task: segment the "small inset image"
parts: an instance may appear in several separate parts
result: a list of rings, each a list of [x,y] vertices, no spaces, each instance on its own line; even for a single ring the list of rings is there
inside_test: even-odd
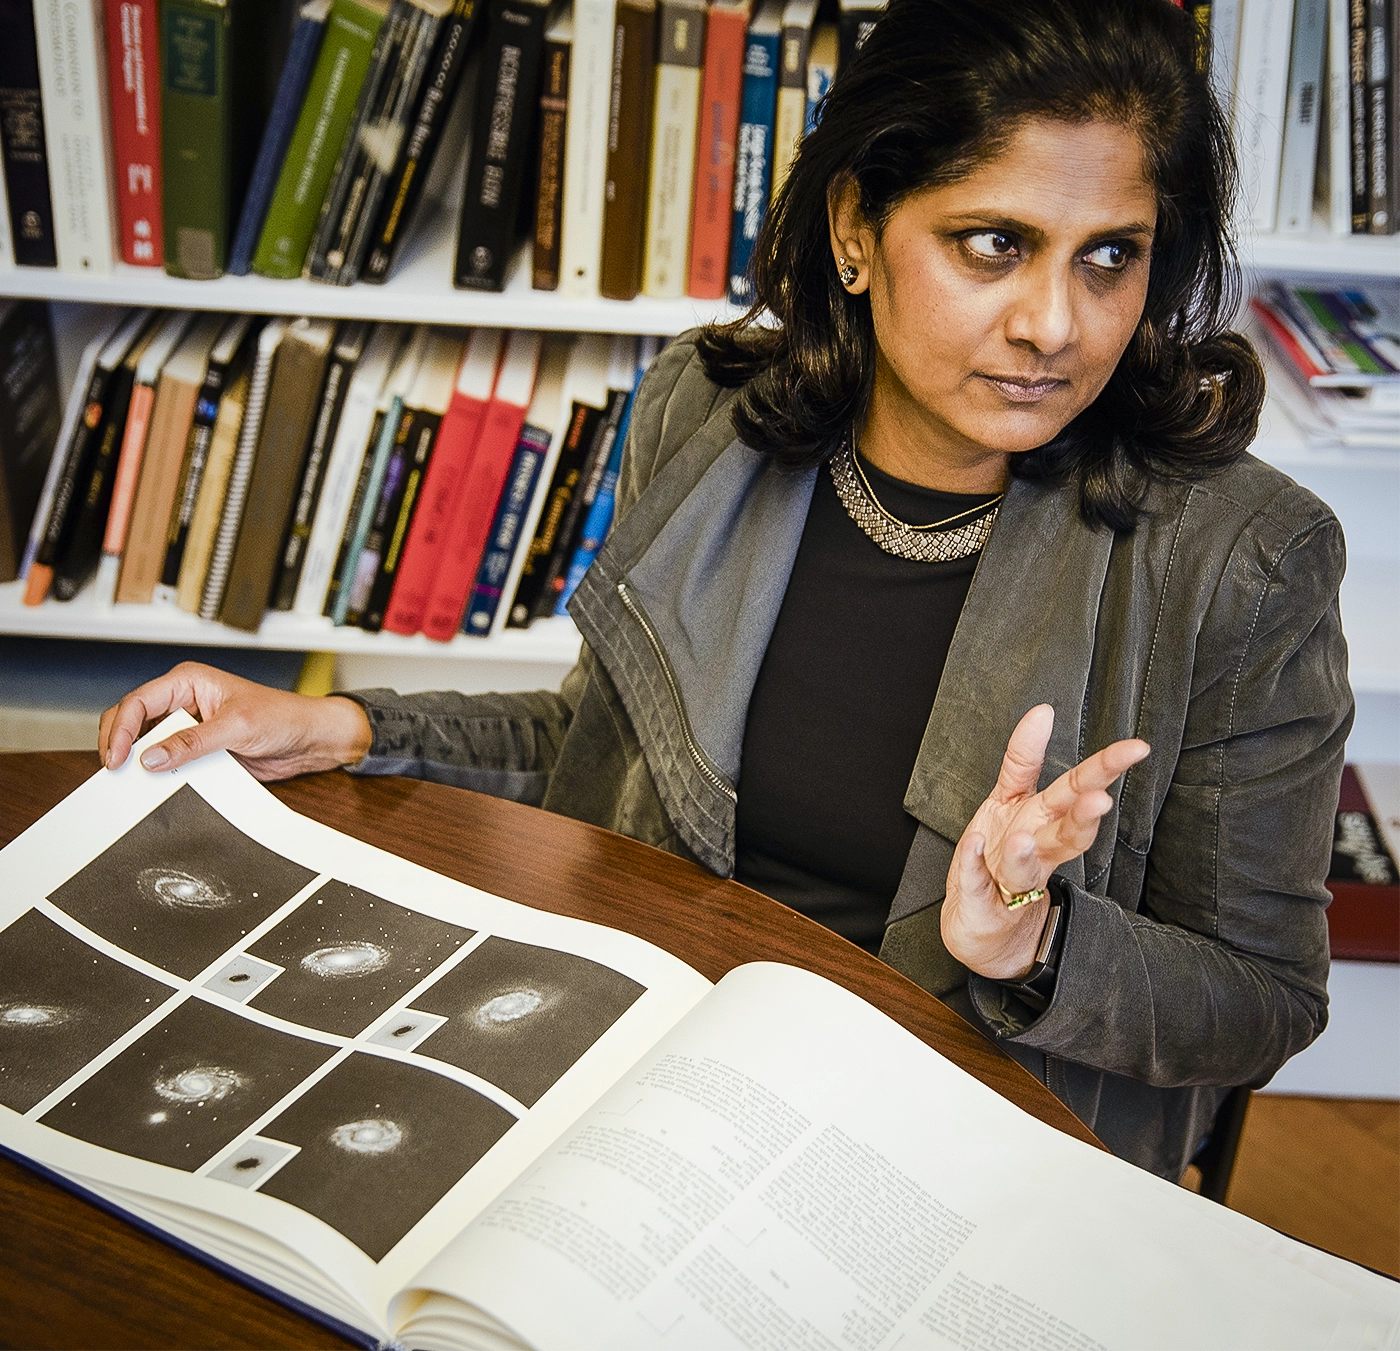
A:
[[[180,976],[190,979],[313,880],[316,874],[271,851],[234,827],[186,784],[49,896],[50,901],[93,931],[127,951]]]
[[[438,1014],[446,1020],[441,1028],[421,1040],[419,1052],[467,1070],[500,1087],[522,1104],[531,1105],[645,992],[643,986],[609,967],[576,955],[491,936],[413,1002],[417,1010]]]
[[[406,909],[337,880],[330,880],[248,950],[254,956],[284,969],[278,979],[250,998],[251,1006],[288,1021],[347,1036],[358,1034],[469,940],[475,932]]]
[[[96,951],[40,913],[30,909],[0,933],[0,1104],[23,1114],[169,998],[174,990]]]
[[[421,1041],[442,1026],[446,1020],[439,1015],[427,1014],[409,1010],[394,1016],[368,1039],[371,1043],[394,1048],[403,1051],[410,1051]]]
[[[259,990],[271,980],[282,974],[282,968],[247,954],[239,954],[203,982],[204,988],[241,1003],[246,1003]]]
[[[299,1147],[299,1152],[262,1185],[261,1189],[325,1221],[378,1262],[485,1153],[516,1121],[510,1113],[468,1088],[440,1074],[373,1054],[353,1053],[262,1129],[264,1135]]]
[[[259,1136],[252,1136],[203,1175],[212,1179],[249,1189],[257,1189],[299,1151],[295,1147]]]
[[[255,1120],[336,1053],[334,1047],[274,1030],[196,998],[189,998],[46,1113],[41,1124],[117,1152],[192,1172],[248,1129]]]

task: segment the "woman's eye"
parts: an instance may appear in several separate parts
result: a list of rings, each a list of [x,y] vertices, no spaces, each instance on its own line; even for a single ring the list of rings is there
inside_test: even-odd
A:
[[[1016,252],[1016,238],[1006,232],[996,231],[988,231],[965,237],[964,244],[974,254],[981,258],[998,259],[1013,256]]]
[[[1095,266],[1111,271],[1119,271],[1126,267],[1132,256],[1132,251],[1127,245],[1119,243],[1109,243],[1100,245],[1086,255],[1086,260]]]

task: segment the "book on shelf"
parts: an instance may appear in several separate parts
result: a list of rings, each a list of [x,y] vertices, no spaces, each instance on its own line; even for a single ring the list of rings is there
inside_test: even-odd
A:
[[[1400,963],[1400,823],[1400,773],[1394,765],[1347,765],[1343,772],[1333,840],[1332,860],[1326,885],[1333,898],[1327,912],[1332,958]]]
[[[853,1326],[868,1347],[968,1344],[968,1328],[1016,1329],[1001,1344],[1152,1348],[1191,1346],[1359,1348],[1391,1340],[1400,1321],[1400,1285],[1272,1230],[1034,1119],[844,987],[798,967],[758,961],[711,982],[665,950],[624,932],[527,907],[442,877],[292,812],[222,752],[175,774],[101,770],[4,850],[0,991],[9,1010],[0,1080],[0,1145],[9,1155],[370,1347],[499,1348],[838,1346]],[[1035,1263],[1007,1262],[1008,1248],[1036,1253]],[[194,722],[175,714],[152,737]]]
[[[646,227],[648,153],[652,138],[657,22],[657,0],[617,0],[613,47],[599,283],[599,293],[608,299],[631,300],[641,291]]]
[[[256,633],[272,595],[285,534],[301,475],[335,335],[335,324],[331,320],[300,318],[290,322],[278,345],[249,480],[247,496],[219,609],[219,619],[224,625]]]
[[[1366,133],[1367,119],[1367,85],[1368,65],[1367,0],[1349,0],[1348,17],[1348,67],[1350,112],[1352,233],[1368,233],[1369,193],[1369,139]]]
[[[362,85],[369,67],[374,43],[388,8],[388,0],[334,0],[325,24],[325,32],[267,212],[252,264],[253,270],[269,277],[294,278],[301,275],[323,200],[346,137]]]
[[[811,43],[818,5],[816,0],[788,0],[783,9],[779,51],[778,82],[774,120],[771,195],[776,196],[785,179],[807,125],[808,73]]]
[[[331,0],[308,0],[300,8],[239,213],[226,269],[230,275],[243,276],[250,272],[272,198],[285,165],[288,150],[317,61],[331,7]]]
[[[1282,232],[1305,233],[1311,230],[1324,74],[1327,27],[1327,0],[1296,0],[1281,160],[1277,228]]]
[[[18,578],[29,533],[41,499],[46,474],[60,430],[62,411],[54,346],[47,308],[37,301],[0,300],[0,583]]]
[[[700,121],[700,99],[705,43],[706,7],[704,0],[660,0],[658,7],[658,46],[648,187],[642,290],[648,296],[674,299],[684,296],[696,173],[696,150]]]
[[[819,23],[815,26],[809,52],[807,78],[807,104],[805,130],[810,131],[815,124],[819,113],[819,106],[835,79],[839,49],[839,30],[835,24]]]
[[[1241,170],[1240,182],[1242,218],[1256,231],[1271,231],[1276,224],[1291,41],[1295,0],[1244,0],[1240,29],[1239,56],[1233,111],[1235,144]]]
[[[498,629],[497,616],[505,617],[500,602],[511,581],[528,512],[561,417],[563,382],[571,341],[566,335],[552,334],[545,337],[541,346],[537,376],[487,537],[462,624],[462,632],[475,636],[488,636]]]
[[[482,424],[496,383],[505,337],[500,329],[480,328],[470,332],[439,434],[439,443],[422,486],[422,502],[404,550],[404,557],[384,625],[390,631],[410,637],[421,629],[456,526],[458,505],[467,489],[467,478],[477,453]]]
[[[1391,12],[1398,0],[1367,0],[1367,36],[1366,133],[1368,149],[1368,175],[1367,230],[1374,235],[1388,235],[1397,232],[1390,214],[1396,168],[1391,159],[1392,131],[1390,124],[1395,116],[1395,54],[1391,49],[1393,28]]]
[[[1351,149],[1349,102],[1349,0],[1327,0],[1327,31],[1325,47],[1326,85],[1321,109],[1323,124],[1317,165],[1315,205],[1324,215],[1331,233],[1346,236],[1351,232]]]
[[[556,290],[559,284],[565,156],[570,62],[573,42],[573,13],[571,0],[566,0],[548,24],[544,37],[538,118],[538,154],[536,168],[536,195],[532,249],[532,287],[537,290]]]
[[[55,267],[57,262],[49,165],[40,81],[34,8],[30,0],[0,0],[0,137],[14,261],[22,266]]]
[[[850,61],[872,31],[885,5],[885,0],[839,0],[839,62],[843,65]]]
[[[506,269],[514,249],[526,177],[527,146],[536,109],[536,95],[542,59],[548,0],[490,0],[483,64],[479,80],[456,239],[453,283],[460,288],[497,291],[504,287]]]
[[[564,142],[560,267],[560,291],[569,297],[588,298],[599,294],[599,268],[601,256],[615,25],[615,0],[573,0],[573,33],[569,64],[568,121]]]
[[[161,9],[161,128],[165,269],[174,276],[208,280],[222,275],[280,73],[268,59],[267,35],[275,27],[276,0],[244,0],[232,5],[216,0],[164,0]]]
[[[159,28],[157,0],[105,0],[105,34],[119,256],[130,265],[161,267],[164,261],[162,202]]]
[[[740,118],[736,147],[728,288],[731,303],[746,306],[754,297],[749,265],[769,202],[773,152],[773,139],[784,0],[762,0],[748,30],[745,48]]]

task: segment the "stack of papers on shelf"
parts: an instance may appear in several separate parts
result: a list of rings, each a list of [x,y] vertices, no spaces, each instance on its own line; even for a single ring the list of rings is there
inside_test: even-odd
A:
[[[1275,282],[1251,301],[1251,332],[1266,368],[1271,393],[1311,443],[1400,449],[1400,284],[1375,282],[1322,289]]]

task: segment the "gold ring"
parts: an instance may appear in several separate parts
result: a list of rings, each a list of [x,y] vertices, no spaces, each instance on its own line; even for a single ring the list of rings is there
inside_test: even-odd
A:
[[[1014,893],[998,881],[996,884],[1003,898],[1007,910],[1013,910],[1040,900],[1049,896],[1046,887],[1037,887],[1018,893]]]

